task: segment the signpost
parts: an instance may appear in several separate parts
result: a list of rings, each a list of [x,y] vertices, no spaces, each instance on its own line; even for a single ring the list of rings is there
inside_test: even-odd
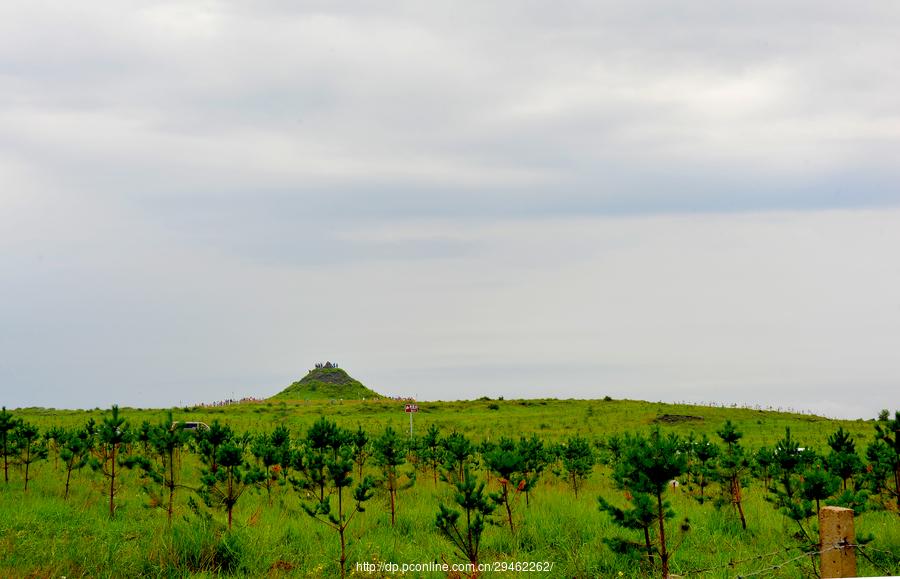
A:
[[[414,436],[413,435],[413,414],[418,412],[418,404],[409,404],[409,403],[405,405],[405,412],[409,414],[410,422],[410,437]]]

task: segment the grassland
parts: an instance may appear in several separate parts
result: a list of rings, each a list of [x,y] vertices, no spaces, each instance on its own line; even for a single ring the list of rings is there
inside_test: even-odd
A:
[[[222,513],[202,506],[190,488],[178,489],[173,527],[142,488],[135,472],[125,472],[115,519],[107,515],[101,477],[87,469],[76,473],[71,498],[62,500],[62,476],[52,457],[38,466],[28,493],[22,493],[21,473],[14,471],[9,485],[0,484],[0,576],[66,577],[181,576],[337,576],[338,545],[334,533],[302,512],[300,495],[288,485],[276,487],[270,504],[264,492],[252,491],[236,505],[234,529],[226,530]],[[578,434],[595,441],[613,434],[661,428],[664,432],[713,434],[729,418],[744,432],[749,448],[773,444],[788,426],[803,445],[824,450],[826,437],[840,426],[854,435],[860,448],[873,438],[871,421],[838,421],[808,415],[617,400],[484,400],[480,401],[420,403],[420,412],[414,417],[417,434],[433,423],[445,434],[456,429],[477,441],[536,434],[550,442]],[[550,577],[643,577],[649,572],[634,560],[611,552],[601,539],[624,533],[597,509],[597,495],[622,498],[622,492],[613,487],[608,466],[597,465],[577,499],[564,479],[547,472],[533,492],[530,506],[517,505],[518,528],[515,535],[499,524],[485,529],[481,561],[550,561],[555,565]],[[677,516],[672,525],[674,553],[672,572],[688,576],[733,577],[765,569],[802,554],[794,525],[766,501],[763,486],[754,481],[744,494],[748,529],[743,531],[732,509],[697,503],[684,488],[668,493]],[[451,503],[450,487],[421,474],[413,487],[400,491],[396,524],[391,527],[387,493],[381,490],[351,525],[348,547],[350,576],[380,577],[388,574],[355,572],[354,562],[397,562],[460,561],[434,527],[438,503]],[[234,430],[262,432],[283,424],[299,437],[322,415],[351,430],[361,426],[375,434],[388,425],[401,432],[409,427],[402,403],[383,400],[330,402],[281,400],[216,408],[173,409],[175,420],[228,423]],[[900,571],[900,518],[896,513],[879,511],[862,513],[856,520],[858,536],[874,535],[870,560],[860,558],[860,573],[867,576]],[[104,410],[75,411],[30,408],[15,411],[16,416],[42,426],[81,426],[90,418],[101,420]],[[800,558],[788,565],[767,571],[762,577],[814,577],[810,558]],[[122,412],[132,425],[165,420],[165,410],[123,408]],[[186,486],[196,485],[200,466],[195,456],[186,454],[181,466]],[[679,522],[688,517],[689,531],[678,531]],[[371,464],[365,472],[378,474]]]

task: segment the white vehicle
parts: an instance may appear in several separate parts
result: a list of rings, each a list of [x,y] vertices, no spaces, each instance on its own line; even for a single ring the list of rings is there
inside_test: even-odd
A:
[[[209,430],[210,427],[206,424],[202,422],[196,421],[190,421],[184,422],[176,421],[172,423],[171,429],[174,430],[177,428],[184,430],[196,431],[199,430]]]

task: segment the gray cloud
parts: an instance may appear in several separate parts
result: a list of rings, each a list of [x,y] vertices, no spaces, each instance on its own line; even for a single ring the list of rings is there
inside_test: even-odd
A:
[[[401,2],[388,7],[356,2],[95,2],[67,5],[38,2],[0,7],[0,346],[0,382],[8,404],[168,403],[188,391],[200,398],[249,387],[261,392],[287,382],[315,357],[340,357],[392,390],[410,390],[427,374],[490,376],[495,389],[538,395],[547,377],[567,372],[572,395],[593,391],[592,371],[664,399],[680,399],[670,389],[736,400],[735,387],[778,398],[789,383],[799,391],[824,382],[837,394],[856,372],[868,372],[865,411],[875,409],[898,370],[879,357],[900,335],[895,306],[896,272],[889,265],[900,192],[897,159],[900,128],[898,9],[889,3],[689,3]],[[594,301],[609,290],[626,305],[607,311]],[[749,346],[761,347],[747,362],[737,354]],[[794,320],[781,308],[786,301],[801,311]],[[882,309],[854,312],[857,301]]]

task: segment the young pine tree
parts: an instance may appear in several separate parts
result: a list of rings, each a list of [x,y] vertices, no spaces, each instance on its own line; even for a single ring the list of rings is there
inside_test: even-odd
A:
[[[670,552],[667,545],[665,521],[675,516],[669,504],[664,498],[670,482],[683,474],[687,468],[686,456],[682,451],[683,444],[676,435],[665,436],[657,429],[648,436],[637,435],[626,438],[621,459],[616,465],[613,472],[613,478],[617,486],[630,492],[632,496],[647,495],[655,504],[657,537],[655,553],[658,557],[661,564],[662,577],[666,579],[669,575]],[[628,521],[630,528],[635,528],[638,520],[644,520],[646,506],[643,498],[637,500]],[[618,520],[615,511],[604,509],[613,514],[613,521]],[[601,499],[601,509],[605,502]],[[622,523],[626,520],[623,514]]]
[[[602,540],[617,554],[633,554],[641,550],[645,551],[649,564],[654,565],[654,546],[651,536],[654,532],[653,527],[657,520],[657,514],[653,500],[649,494],[637,492],[638,493],[629,493],[627,495],[632,506],[628,509],[619,508],[610,503],[602,496],[598,497],[598,506],[600,511],[608,514],[616,525],[625,529],[638,531],[642,532],[644,543],[642,544],[617,537],[607,537]],[[667,508],[666,518],[674,517],[674,512]]]
[[[441,479],[453,485],[464,480],[466,469],[473,466],[473,457],[475,453],[475,448],[472,443],[464,434],[454,431],[442,440],[444,463],[443,470],[441,474]]]
[[[359,424],[357,431],[352,434],[353,458],[358,470],[358,476],[362,479],[364,466],[368,459],[371,453],[371,446],[368,435]]]
[[[521,437],[518,444],[518,452],[522,456],[523,462],[521,471],[525,482],[521,491],[525,493],[526,507],[530,505],[530,495],[531,491],[536,485],[547,466],[549,462],[548,452],[543,442],[535,433],[529,438]]]
[[[57,426],[53,426],[46,429],[44,432],[43,438],[50,453],[54,458],[54,469],[57,469],[59,465],[60,453],[62,446],[62,440],[66,433],[63,428]]]
[[[151,456],[153,460],[144,459],[136,461],[146,475],[156,483],[162,486],[167,495],[167,499],[164,503],[167,517],[167,523],[170,527],[174,510],[174,502],[177,489],[182,486],[180,482],[180,456],[190,439],[190,433],[177,425],[173,420],[172,413],[168,412],[166,418],[163,422],[144,428],[146,452]],[[164,501],[160,500],[158,504],[162,505]]]
[[[271,434],[265,433],[260,433],[254,437],[250,447],[251,452],[257,460],[257,463],[262,466],[263,472],[262,484],[266,490],[267,496],[267,504],[271,505],[271,496],[272,488],[282,480],[278,473],[278,469],[283,457],[283,449],[276,444]]]
[[[462,480],[458,481],[453,485],[455,489],[454,500],[460,510],[446,507],[443,503],[439,503],[439,511],[436,518],[436,526],[443,536],[449,540],[459,554],[464,560],[477,566],[482,534],[485,528],[486,518],[490,516],[495,507],[493,503],[484,493],[485,482],[479,482],[466,467],[463,472]],[[464,519],[459,520],[464,513]]]
[[[332,459],[336,459],[338,451],[346,442],[350,436],[349,432],[339,427],[336,423],[321,416],[310,428],[307,433],[307,446],[317,452],[330,454]]]
[[[882,490],[887,494],[892,497],[895,503],[900,506],[900,411],[896,411],[894,418],[889,420],[889,416],[885,416],[875,426],[875,450],[871,455],[876,461],[873,465],[873,469],[884,473],[888,482],[882,486]],[[900,507],[897,511],[900,515]]]
[[[7,412],[5,405],[0,412],[0,454],[2,454],[4,477],[4,481],[7,485],[9,481],[9,458],[13,456],[13,449],[11,443],[11,434],[18,421],[11,412]]]
[[[405,463],[406,444],[389,425],[382,434],[373,441],[373,446],[375,463],[381,468],[383,476],[383,484],[389,494],[392,527],[395,523],[396,503],[398,491],[413,486],[415,475],[415,470],[408,473],[401,472],[399,467]],[[407,480],[402,482],[404,475]]]
[[[863,470],[862,460],[856,452],[855,439],[841,427],[836,432],[828,437],[827,442],[832,451],[825,460],[828,470],[840,478],[843,491],[848,491],[848,483]]]
[[[146,454],[150,454],[150,443],[149,445],[150,430],[154,427],[148,420],[144,420],[133,432],[132,445],[132,450],[134,450],[134,445],[138,446],[141,453]]]
[[[115,496],[118,490],[117,479],[120,473],[116,467],[127,467],[126,445],[131,442],[132,436],[127,422],[119,413],[119,407],[115,404],[111,409],[111,414],[103,419],[97,428],[96,435],[96,442],[92,447],[93,457],[89,463],[92,469],[100,472],[108,481],[107,491],[109,502],[109,517],[115,517]]]
[[[230,427],[226,425],[222,425],[217,419],[210,424],[208,429],[197,429],[195,432],[195,444],[198,453],[207,466],[208,470],[215,472],[218,468],[217,459],[218,453],[218,449],[224,442],[229,440],[234,441],[234,433]]]
[[[513,512],[516,502],[526,485],[526,479],[523,473],[524,467],[524,458],[513,440],[506,438],[501,438],[497,445],[483,456],[486,467],[497,476],[501,488],[499,492],[490,494],[491,499],[505,508],[510,531],[515,532],[513,517]]]
[[[744,434],[738,430],[730,420],[726,420],[724,426],[716,432],[725,446],[719,458],[715,476],[721,485],[723,492],[723,501],[730,503],[738,513],[743,530],[747,529],[746,519],[743,507],[742,490],[746,483],[746,476],[751,467],[752,463],[750,456],[739,443]]]
[[[577,498],[580,485],[585,481],[592,472],[595,462],[595,457],[590,444],[585,438],[575,436],[568,439],[565,444],[561,455],[563,467],[567,478],[571,484],[576,498]]]
[[[205,469],[201,477],[202,487],[199,492],[207,506],[221,508],[226,511],[228,528],[232,527],[234,507],[244,493],[262,480],[264,474],[260,469],[251,467],[244,458],[244,450],[238,438],[230,437],[220,442],[217,448],[215,460],[215,470]]]
[[[87,425],[80,429],[66,430],[62,432],[59,439],[60,445],[59,455],[65,470],[64,500],[68,500],[72,473],[83,468],[88,464],[94,442],[93,420]]]
[[[304,443],[302,447],[294,454],[293,469],[301,475],[297,477],[292,477],[290,481],[296,490],[302,497],[304,493],[317,496],[319,501],[324,501],[326,489],[328,484],[327,471],[327,463],[328,455],[321,450],[315,449]]]
[[[427,465],[431,468],[432,472],[434,485],[437,486],[439,465],[443,463],[444,459],[443,452],[443,446],[441,443],[440,431],[438,427],[432,423],[425,433],[421,441],[422,458]]]
[[[289,429],[283,425],[278,425],[273,430],[271,434],[271,443],[277,450],[278,458],[278,462],[275,468],[280,471],[282,478],[282,485],[288,480],[292,459],[293,452],[291,435]]]
[[[349,441],[350,433],[336,426],[337,424],[322,417],[309,428],[302,446],[294,456],[293,468],[301,473],[300,478],[291,478],[291,483],[301,496],[305,493],[317,495],[319,503],[325,501],[329,481],[327,468],[329,460],[336,460],[339,449]]]
[[[707,435],[703,434],[701,438],[693,442],[691,446],[691,459],[688,466],[688,473],[690,477],[699,490],[699,495],[697,499],[700,504],[704,504],[706,499],[706,488],[710,485],[710,481],[715,478],[716,470],[715,468],[716,460],[720,453],[720,449],[717,445],[710,441]]]
[[[827,500],[839,490],[841,483],[840,478],[826,470],[821,459],[817,458],[812,465],[804,471],[801,486],[801,495],[805,501],[815,502],[815,514],[818,515],[820,511],[821,502]]]
[[[868,462],[863,478],[866,487],[880,503],[881,508],[888,508],[894,497],[893,481],[894,477],[893,461],[894,455],[892,450],[884,441],[876,439],[866,447],[866,458]]]
[[[304,510],[308,515],[330,527],[338,534],[340,545],[340,558],[338,562],[341,578],[345,577],[346,569],[346,531],[355,514],[364,511],[362,504],[372,498],[372,489],[375,483],[371,477],[366,476],[352,492],[353,505],[350,509],[344,502],[352,497],[344,497],[353,482],[352,475],[354,467],[354,445],[350,443],[335,449],[334,455],[326,458],[326,484],[334,491],[312,505],[302,504]]]
[[[46,441],[40,435],[39,429],[34,425],[20,420],[12,432],[13,445],[17,455],[17,462],[24,467],[24,491],[27,492],[29,483],[31,479],[31,465],[38,461],[47,459],[48,455],[48,449]]]
[[[814,514],[811,501],[803,497],[803,481],[804,471],[813,465],[814,454],[800,447],[798,442],[791,435],[790,428],[786,428],[785,436],[776,443],[773,453],[774,463],[773,467],[775,482],[772,501],[783,514],[798,524],[800,531],[811,542],[812,538],[802,523]]]
[[[762,480],[765,491],[768,493],[771,489],[772,473],[775,468],[775,458],[773,450],[769,447],[763,446],[758,449],[754,455],[753,459],[753,471],[755,476]]]

